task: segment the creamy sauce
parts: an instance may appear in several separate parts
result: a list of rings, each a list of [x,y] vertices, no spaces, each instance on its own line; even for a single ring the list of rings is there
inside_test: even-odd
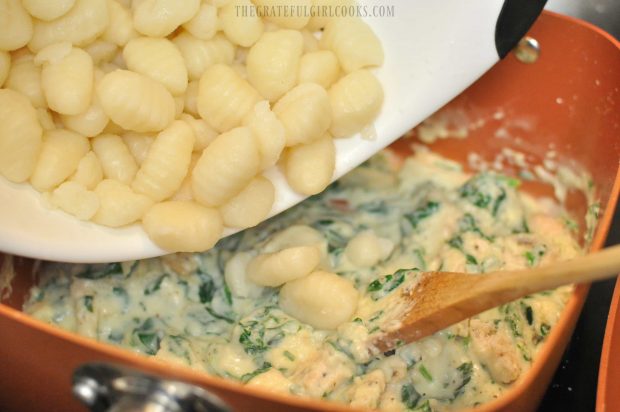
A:
[[[525,268],[573,257],[581,252],[560,216],[551,216],[555,209],[518,192],[518,180],[489,172],[467,176],[457,164],[421,149],[396,172],[387,153],[379,154],[322,193],[253,229],[222,240],[216,248],[203,254],[167,256],[163,258],[95,266],[46,264],[24,310],[45,322],[164,361],[183,364],[200,371],[281,392],[348,403],[358,407],[396,411],[405,410],[442,411],[477,405],[497,398],[528,369],[560,315],[573,287],[532,295],[476,316],[420,341],[384,354],[370,355],[367,345],[369,336],[390,327],[390,297],[416,281],[418,271],[437,270],[469,272],[473,275],[496,270]],[[278,305],[278,288],[261,287],[246,280],[245,265],[254,256],[290,245],[316,244],[322,251],[320,267],[352,281],[361,295],[355,316],[333,331],[318,330],[286,314]],[[346,248],[360,234],[376,236],[380,248],[367,268],[354,264],[364,259]]]

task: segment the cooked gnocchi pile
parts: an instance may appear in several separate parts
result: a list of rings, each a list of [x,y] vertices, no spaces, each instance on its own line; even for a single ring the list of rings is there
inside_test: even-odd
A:
[[[383,354],[369,353],[368,340],[386,326],[392,298],[417,282],[419,272],[439,270],[465,272],[480,276],[493,270],[525,268],[575,256],[580,250],[556,205],[535,200],[517,191],[518,180],[490,172],[470,176],[462,172],[459,165],[427,152],[419,152],[397,172],[379,155],[331,186],[327,191],[256,227],[227,238],[207,253],[171,255],[156,259],[91,266],[59,264],[44,265],[38,285],[33,288],[24,311],[48,323],[167,362],[185,366],[270,391],[348,403],[362,409],[440,411],[470,407],[495,400],[529,369],[561,314],[572,287],[532,295],[488,311],[424,339]]]
[[[225,227],[248,228],[267,218],[274,202],[274,185],[262,173],[278,164],[292,189],[307,196],[322,192],[332,179],[335,162],[334,138],[347,137],[370,127],[382,107],[383,89],[370,69],[381,65],[384,58],[381,44],[369,26],[360,19],[319,16],[259,16],[260,11],[275,3],[267,0],[0,0],[0,175],[14,183],[27,183],[46,196],[49,204],[83,220],[115,228],[139,222],[157,245],[171,251],[204,251],[215,245]],[[301,0],[293,3],[303,7],[352,4],[352,0]]]

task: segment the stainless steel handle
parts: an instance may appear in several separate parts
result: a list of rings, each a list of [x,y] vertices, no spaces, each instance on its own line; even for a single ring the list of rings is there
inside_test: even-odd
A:
[[[224,402],[215,395],[202,388],[187,383],[164,379],[123,366],[100,363],[89,363],[81,366],[74,371],[72,388],[73,394],[93,412],[230,412],[231,410]]]

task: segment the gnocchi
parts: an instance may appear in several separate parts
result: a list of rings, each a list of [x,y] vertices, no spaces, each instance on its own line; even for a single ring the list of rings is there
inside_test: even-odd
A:
[[[129,185],[133,180],[137,172],[138,167],[133,157],[121,137],[111,134],[101,134],[92,140],[92,149],[100,161],[104,175],[106,178],[115,180]]]
[[[247,267],[248,276],[251,281],[262,286],[278,287],[288,282],[305,277],[318,267],[321,256],[319,249],[314,246],[298,246],[289,248],[273,253],[263,254],[259,255],[250,261]]]
[[[182,24],[192,19],[198,11],[200,4],[200,0],[140,0],[132,3],[133,9],[133,22],[136,30],[146,36],[155,37],[164,37],[170,34]]]
[[[200,80],[197,106],[200,116],[216,129],[221,132],[225,132],[240,125],[246,115],[262,97],[247,81],[242,78],[229,66],[218,64],[210,67],[205,71]]]
[[[332,19],[327,23],[319,44],[322,49],[332,50],[338,57],[341,67],[348,73],[364,68],[378,66],[382,64],[384,59],[384,54],[380,41],[369,26],[359,18],[347,18],[345,19]]]
[[[295,87],[280,99],[273,107],[273,111],[283,124],[286,136],[286,146],[292,146],[303,143],[308,143],[319,138],[324,135],[329,128],[332,122],[332,112],[328,95],[324,88],[314,83],[305,83]]]
[[[104,111],[112,121],[125,129],[140,132],[161,131],[171,123],[175,115],[175,103],[171,94],[162,84],[143,75],[127,70],[117,70],[105,75],[97,86],[97,94]]]
[[[318,329],[333,330],[343,323],[349,320],[357,308],[358,298],[358,292],[350,281],[333,273],[322,271],[315,271],[307,276],[287,283],[280,289],[279,300],[280,307],[288,314]]]
[[[344,137],[349,136],[369,125],[377,116],[381,108],[383,100],[383,91],[379,82],[373,74],[366,70],[361,70],[349,74],[341,79],[331,87],[328,93],[330,102],[332,123],[330,129],[330,131],[334,137]]]
[[[150,146],[148,153],[136,175],[131,187],[135,192],[144,194],[156,201],[161,201],[173,195],[180,186],[188,170],[194,143],[194,135],[192,129],[184,121],[175,121],[157,136]]]
[[[100,205],[92,220],[96,223],[111,227],[119,227],[124,226],[139,220],[153,204],[153,201],[147,196],[133,192],[129,186],[116,180],[110,179],[105,179],[98,184],[94,191],[98,197]]]
[[[41,81],[42,89],[49,108],[61,114],[68,115],[77,115],[86,111],[91,103],[93,90],[94,67],[91,55],[79,48],[71,47],[71,43],[58,43],[47,47],[40,51],[35,58],[35,63],[42,62]]]
[[[172,95],[180,95],[184,93],[187,87],[188,79],[187,69],[182,56],[177,47],[170,40],[157,38],[140,37],[129,41],[123,50],[123,54],[124,60],[129,70],[142,74],[164,85]]]
[[[333,141],[329,134],[311,143],[301,145],[288,149],[284,162],[285,168],[284,170],[287,181],[292,188],[298,192],[307,195],[311,195],[316,194],[324,190],[331,181],[334,172],[335,164],[335,149]]]
[[[192,173],[192,190],[195,199],[206,206],[219,206],[225,203],[240,192],[252,179],[259,172],[260,160],[258,145],[250,129],[244,127],[240,127],[218,136],[203,152]]]
[[[267,179],[261,176],[255,178],[239,193],[222,206],[220,210],[224,222],[227,226],[235,228],[246,228],[255,226],[265,219],[269,213],[274,203],[275,191],[273,184]]]
[[[248,80],[264,98],[273,102],[279,99],[297,83],[299,64],[303,48],[303,36],[296,30],[279,30],[277,31],[264,33],[258,42],[252,46],[247,56],[246,62],[247,66]]]
[[[19,93],[8,89],[1,89],[0,94],[0,174],[12,181],[17,183],[26,181],[31,175],[35,168],[40,152],[43,131],[39,123],[37,113],[29,100]]]
[[[143,218],[143,224],[146,231],[155,243],[166,250],[174,250],[186,252],[194,252],[201,251],[211,248],[219,240],[223,228],[221,219],[217,210],[205,207],[192,202],[169,201],[156,204],[149,209]]]
[[[89,143],[86,138],[74,132],[66,130],[52,130],[44,132],[40,154],[30,180],[33,187],[40,191],[47,191],[59,185],[75,172],[81,160],[89,150]]]
[[[315,8],[353,5],[355,0],[287,0],[288,16],[275,16],[272,9],[281,5],[274,0],[0,0],[0,176],[17,183],[27,182],[47,198],[48,204],[80,219],[116,228],[139,221],[156,244],[169,250],[202,250],[217,241],[224,226],[241,229],[260,224],[271,212],[277,196],[271,175],[279,166],[290,186],[303,195],[322,191],[334,176],[335,152],[333,139],[369,130],[384,100],[380,84],[367,69],[382,63],[383,49],[371,29],[361,20],[306,13]],[[313,247],[320,251],[320,267],[329,267],[324,251],[327,243],[318,240],[314,245],[289,245],[293,248]],[[197,236],[195,227],[201,227],[209,232]],[[185,219],[173,214],[187,212]],[[288,259],[286,252],[276,259]],[[282,248],[264,253],[280,253]]]

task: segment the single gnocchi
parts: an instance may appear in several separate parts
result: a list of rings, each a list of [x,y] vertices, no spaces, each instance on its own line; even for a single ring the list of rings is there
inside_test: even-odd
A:
[[[179,95],[183,93],[187,87],[188,80],[188,76],[182,55],[172,42],[166,39],[141,37],[132,40],[127,44],[123,50],[123,56],[128,68],[131,70],[144,75],[164,85],[172,95]]]
[[[90,149],[88,140],[84,137],[76,133],[66,130],[58,129],[44,132],[40,154],[30,180],[33,187],[40,191],[47,191],[57,186],[73,174],[76,170],[81,160]]]
[[[80,184],[89,190],[93,190],[102,179],[103,181],[103,170],[100,162],[97,156],[93,151],[89,151],[80,161],[75,172],[69,180]]]
[[[303,36],[296,30],[279,30],[277,31],[264,33],[258,42],[252,46],[247,56],[246,62],[247,66],[248,80],[264,98],[273,102],[277,100],[297,84],[299,64],[303,49]]]
[[[197,107],[201,117],[220,132],[225,132],[241,125],[242,121],[249,111],[262,99],[258,92],[245,80],[238,75],[231,67],[219,64],[207,68],[200,80]]]
[[[210,249],[219,239],[223,229],[222,221],[217,210],[205,207],[192,202],[168,201],[153,206],[148,210],[143,218],[143,224],[146,231],[154,242],[159,246],[169,251],[196,252]]]
[[[375,76],[370,72],[366,70],[361,70],[349,74],[341,79],[329,89],[329,96],[332,122],[330,131],[334,137],[344,137],[352,135],[372,123],[378,115],[381,109],[384,97],[381,85]]]
[[[133,22],[136,30],[146,36],[155,37],[164,37],[170,34],[182,24],[191,20],[198,11],[200,4],[200,0],[142,0],[133,3]]]
[[[147,196],[133,192],[129,186],[116,180],[110,179],[105,179],[98,184],[94,191],[98,197],[100,205],[96,213],[92,218],[92,222],[111,227],[121,227],[138,221],[152,205],[153,201]]]
[[[370,27],[359,18],[348,18],[344,19],[333,19],[328,22],[319,43],[322,49],[332,50],[336,54],[343,69],[348,73],[364,68],[380,66],[384,60],[384,55],[381,43]]]
[[[249,0],[231,0],[219,10],[218,16],[221,27],[228,38],[234,43],[243,47],[249,47],[258,41],[264,30],[264,24],[258,15],[255,5]]]
[[[255,178],[239,193],[222,206],[220,210],[224,222],[226,226],[236,228],[246,228],[255,226],[264,220],[270,212],[274,202],[275,194],[275,190],[271,181],[261,176]]]
[[[183,28],[196,38],[204,40],[208,40],[214,37],[218,30],[217,7],[211,4],[204,2],[202,2],[198,11],[191,20],[183,24]]]
[[[39,123],[37,112],[28,99],[19,93],[8,89],[0,89],[0,174],[9,180],[17,183],[26,181],[34,171],[41,147],[42,135],[43,131]]]
[[[193,171],[192,178],[192,188],[194,197],[197,201],[206,206],[219,206],[225,203],[240,192],[252,179],[258,172],[260,165],[260,156],[257,142],[249,128],[241,127],[220,135],[204,150]]]
[[[308,275],[318,267],[322,255],[316,246],[298,246],[284,249],[278,252],[263,254],[257,256],[248,263],[247,270],[249,279],[255,283],[263,286],[274,287],[278,287],[287,282],[302,278]]]
[[[288,314],[303,322],[307,323],[318,329],[333,330],[343,323],[349,320],[356,310],[358,301],[358,293],[353,284],[348,280],[333,273],[322,271],[316,271],[307,276],[287,283],[280,289],[279,300],[280,307]]]
[[[308,144],[296,146],[289,149],[285,156],[284,165],[284,170],[287,181],[294,190],[305,195],[311,195],[316,194],[324,190],[331,181],[334,172],[335,164],[335,147],[332,139],[329,135],[325,135],[324,137]]]
[[[195,139],[193,148],[194,152],[200,152],[203,150],[219,135],[217,131],[210,126],[205,120],[198,118],[194,118],[191,114],[184,113],[180,115],[179,119],[185,122],[192,129]]]
[[[109,16],[107,0],[76,0],[74,6],[65,14],[58,18],[51,21],[47,21],[35,20],[33,28],[33,34],[28,44],[28,48],[34,52],[36,52],[49,45],[65,41],[69,42],[76,46],[83,46],[93,41],[103,33],[109,24]]]
[[[42,63],[41,80],[42,89],[49,107],[60,114],[69,115],[77,115],[86,111],[90,105],[92,99],[94,78],[94,66],[91,56],[82,49],[72,47],[70,43],[63,42],[49,46],[40,51],[35,58],[35,63]]]
[[[134,29],[132,17],[130,10],[126,8],[116,0],[107,0],[109,12],[109,24],[104,32],[101,36],[101,39],[121,47],[126,45],[131,39],[138,36],[138,32]]]
[[[274,23],[280,27],[299,30],[305,27],[308,23],[311,17],[310,13],[307,12],[311,10],[312,0],[290,0],[286,2],[286,6],[293,11],[287,15],[284,13],[270,13],[270,11],[283,4],[281,0],[254,0],[254,2],[258,7],[259,14],[268,21]]]
[[[315,83],[327,89],[335,82],[337,81],[340,74],[340,67],[336,55],[332,52],[328,50],[323,50],[304,54],[301,58],[299,66],[299,83]]]
[[[284,127],[281,122],[270,109],[269,102],[263,101],[256,104],[245,118],[243,124],[251,129],[258,142],[261,159],[261,170],[265,170],[275,165],[280,157],[286,143],[285,132]]]
[[[150,147],[155,139],[156,134],[152,133],[148,133],[126,132],[121,136],[124,142],[127,146],[134,159],[138,165],[141,165],[147,157]]]
[[[99,199],[96,193],[89,190],[80,183],[73,181],[68,181],[63,183],[52,192],[51,197],[51,203],[55,206],[81,220],[90,220],[95,214],[99,207]]]
[[[145,194],[155,201],[161,201],[173,195],[179,188],[188,171],[195,138],[192,130],[187,123],[179,120],[174,122],[157,136],[150,147],[148,153],[136,175],[131,187],[135,192]]]
[[[4,86],[8,89],[12,89],[27,97],[36,108],[47,108],[47,103],[43,92],[41,80],[41,67],[34,65],[34,57],[27,52],[24,54],[13,55],[12,59],[12,63]]]
[[[188,72],[189,79],[194,80],[199,80],[207,68],[217,64],[224,64],[228,65],[232,64],[235,54],[235,47],[224,35],[217,35],[210,39],[206,40],[195,37],[189,33],[183,32],[174,38],[173,42],[177,47],[182,55]]]
[[[286,146],[292,146],[303,143],[308,143],[323,136],[332,124],[332,112],[328,95],[326,91],[319,85],[312,83],[305,83],[295,87],[282,97],[273,107],[273,111],[280,120],[285,128],[286,142]]]
[[[0,0],[0,50],[9,51],[18,49],[26,45],[30,40],[33,34],[33,24],[30,16],[20,0]]]
[[[138,167],[128,148],[120,136],[109,134],[102,134],[92,140],[92,148],[97,157],[100,161],[104,175],[108,179],[113,179],[126,184],[130,184],[133,180],[137,172]]]
[[[128,70],[117,70],[105,75],[97,85],[97,94],[104,111],[112,121],[125,129],[140,132],[150,132],[163,130],[171,123],[175,116],[175,102],[171,94],[163,85],[148,77]]]
[[[22,4],[31,16],[40,20],[49,21],[57,19],[67,13],[75,4],[76,0],[56,0],[52,1],[48,0],[22,0]]]

